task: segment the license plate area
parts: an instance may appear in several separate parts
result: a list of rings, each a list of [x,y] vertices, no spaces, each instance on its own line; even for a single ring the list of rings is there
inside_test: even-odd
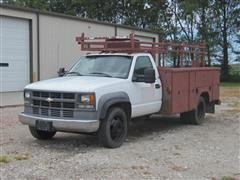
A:
[[[36,128],[37,130],[48,131],[53,131],[54,130],[52,124],[52,122],[51,121],[47,121],[37,120],[36,123]]]

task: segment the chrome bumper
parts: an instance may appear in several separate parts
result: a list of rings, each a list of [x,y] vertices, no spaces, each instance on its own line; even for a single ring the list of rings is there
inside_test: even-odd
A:
[[[95,132],[98,130],[99,126],[99,120],[69,120],[49,118],[33,116],[27,114],[21,113],[19,116],[19,121],[23,124],[27,125],[32,126],[34,127],[36,123],[36,120],[49,121],[51,121],[54,128],[58,131],[62,131],[77,132]]]

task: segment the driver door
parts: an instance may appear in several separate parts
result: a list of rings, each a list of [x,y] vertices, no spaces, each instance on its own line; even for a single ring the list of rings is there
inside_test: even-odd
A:
[[[133,108],[133,116],[140,116],[144,115],[158,112],[160,110],[161,102],[161,98],[160,81],[158,73],[155,68],[154,68],[151,60],[149,56],[140,56],[138,57],[137,57],[136,61],[132,78],[132,80],[134,95],[136,97],[136,101],[132,104]],[[156,78],[155,83],[145,83],[144,80],[144,70],[148,68],[152,68],[155,69],[155,74]]]

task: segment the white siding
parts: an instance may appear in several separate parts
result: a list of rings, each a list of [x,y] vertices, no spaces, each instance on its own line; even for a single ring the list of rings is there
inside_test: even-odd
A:
[[[57,76],[57,72],[60,67],[70,68],[79,58],[82,55],[87,53],[85,52],[81,52],[80,47],[75,40],[76,36],[80,36],[83,31],[87,37],[92,36],[90,37],[101,36],[114,36],[114,26],[109,26],[76,20],[42,15],[40,17],[40,80],[46,79]]]

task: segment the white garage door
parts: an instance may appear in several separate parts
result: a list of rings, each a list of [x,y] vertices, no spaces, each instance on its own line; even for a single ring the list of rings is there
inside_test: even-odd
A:
[[[29,21],[20,19],[6,17],[0,16],[0,92],[19,91],[23,90],[24,86],[30,82],[29,78],[30,76],[30,67],[29,62],[30,62],[29,39]]]

